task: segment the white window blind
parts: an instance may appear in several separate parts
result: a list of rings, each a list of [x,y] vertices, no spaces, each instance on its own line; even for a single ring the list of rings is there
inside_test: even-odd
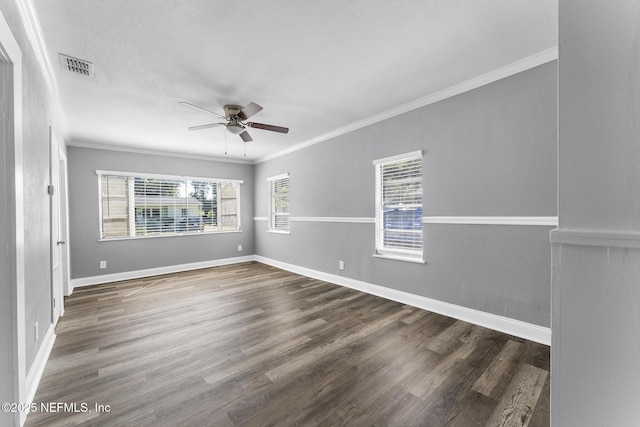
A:
[[[197,233],[236,231],[240,230],[240,180],[219,180],[208,178],[191,178],[143,174],[131,174],[119,172],[97,171],[99,179],[101,239],[178,235]]]
[[[376,180],[376,208],[375,223],[376,233],[375,238],[377,255],[410,260],[422,261],[423,253],[422,222],[422,151],[415,152],[374,161]]]
[[[289,174],[284,174],[268,178],[270,188],[269,217],[269,231],[289,232],[290,228],[290,223],[289,219],[290,213],[290,181]]]

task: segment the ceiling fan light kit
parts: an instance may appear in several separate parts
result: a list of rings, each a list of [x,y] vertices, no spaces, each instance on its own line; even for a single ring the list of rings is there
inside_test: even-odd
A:
[[[231,133],[237,135],[245,131],[245,127],[238,123],[229,123],[225,125],[227,130]]]

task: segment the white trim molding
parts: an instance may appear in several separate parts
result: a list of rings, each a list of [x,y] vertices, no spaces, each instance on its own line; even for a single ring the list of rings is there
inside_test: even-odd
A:
[[[373,165],[377,165],[385,163],[394,162],[400,160],[405,160],[409,158],[418,157],[423,157],[423,150],[418,150],[412,152],[396,155],[378,159],[373,160],[372,163]]]
[[[422,224],[481,225],[511,225],[540,226],[557,227],[558,223],[558,216],[428,216],[422,218]],[[315,222],[338,223],[356,223],[371,224],[375,223],[375,218],[371,217],[303,217],[298,216],[289,218],[291,222]],[[254,217],[254,221],[266,221],[268,217]]]
[[[69,140],[69,134],[67,121],[60,100],[59,92],[53,68],[53,64],[57,64],[57,62],[52,63],[47,52],[46,43],[35,7],[32,0],[16,0],[15,2],[17,7],[28,38],[48,89],[52,106],[53,113],[64,141]]]
[[[250,255],[248,256],[228,258],[215,260],[176,265],[152,268],[125,272],[108,274],[74,279],[71,280],[71,288],[74,289],[80,287],[95,285],[105,283],[135,279],[152,276],[179,272],[220,266],[252,261],[254,260],[254,256]]]
[[[291,217],[290,220],[292,222],[320,222],[343,223],[374,223],[376,219],[365,217]]]
[[[73,139],[69,139],[66,145],[76,147],[96,150],[111,151],[140,154],[178,158],[215,161],[225,163],[251,164],[255,163],[249,160],[229,158],[202,154],[191,154],[174,151],[167,151],[154,149],[140,148],[108,143],[92,142],[82,141]]]
[[[105,175],[116,176],[121,176],[137,178],[167,179],[170,180],[184,180],[214,182],[233,183],[244,184],[244,180],[238,179],[203,177],[197,177],[178,175],[157,174],[120,171],[100,170],[96,170],[95,173],[99,176]]]
[[[258,159],[253,163],[258,163],[277,158],[350,132],[408,112],[440,101],[486,85],[552,61],[558,59],[558,47],[556,46],[505,66],[446,88],[413,101],[361,120],[355,122],[321,135],[273,154]]]
[[[28,37],[41,70],[42,74],[49,89],[54,97],[58,99],[58,90],[54,71],[53,73],[52,65],[47,52],[45,40],[37,14],[34,6],[32,0],[15,0],[17,6]]]
[[[267,181],[274,181],[283,179],[291,177],[289,176],[289,172],[287,172],[275,176],[267,177]]]
[[[26,382],[25,401],[20,403],[32,403],[44,371],[51,352],[53,348],[56,336],[53,324],[50,324],[47,330],[26,378]]]
[[[3,246],[10,249],[2,254],[7,257],[6,261],[12,265],[9,279],[12,283],[9,292],[10,297],[12,330],[11,342],[12,354],[10,354],[14,376],[5,380],[11,382],[16,403],[25,401],[25,393],[27,380],[26,355],[26,313],[25,290],[25,246],[24,203],[23,146],[23,63],[22,52],[4,16],[0,10],[0,60],[3,64],[10,63],[12,71],[10,72],[12,84],[9,95],[14,104],[8,107],[13,117],[12,144],[7,140],[7,147],[3,147],[7,155],[13,156],[2,175],[3,192],[6,192],[7,200],[13,198],[14,206],[9,202],[10,218],[2,218],[2,227],[8,226],[11,237],[9,242],[3,242]],[[22,426],[27,416],[21,411],[15,418]]]
[[[544,226],[557,227],[558,223],[558,216],[428,216],[422,218],[422,224],[452,224],[475,225],[515,225]]]
[[[405,304],[451,317],[491,329],[547,345],[551,345],[551,329],[521,321],[456,305],[366,282],[295,265],[256,255],[232,258],[134,271],[130,272],[118,273],[72,280],[73,287],[79,287],[156,275],[245,262],[255,261],[309,277],[325,281]]]
[[[376,219],[367,217],[307,217],[293,216],[289,218],[290,222],[315,222],[338,223],[374,223]],[[269,219],[266,217],[254,217],[254,221],[266,221]]]
[[[628,230],[594,230],[576,229],[572,230],[566,229],[556,229],[550,231],[550,239],[552,243],[559,244],[587,246],[611,247],[640,249],[640,231]]]
[[[259,262],[309,277],[325,281],[357,290],[391,300],[458,319],[484,327],[550,346],[551,342],[551,329],[521,321],[432,299],[374,284],[303,267],[256,255],[255,260]]]

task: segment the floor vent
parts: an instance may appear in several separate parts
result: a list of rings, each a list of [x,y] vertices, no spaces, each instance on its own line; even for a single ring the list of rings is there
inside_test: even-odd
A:
[[[93,77],[93,63],[79,59],[62,54],[59,54],[60,59],[62,67],[67,70],[74,73],[85,76],[89,77]]]

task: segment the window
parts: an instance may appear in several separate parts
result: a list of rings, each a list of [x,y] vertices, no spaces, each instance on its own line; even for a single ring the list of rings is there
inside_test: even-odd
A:
[[[375,202],[376,206],[375,225],[375,234],[376,256],[421,262],[423,257],[422,220],[422,151],[377,160],[373,162],[375,166],[376,192]]]
[[[197,233],[240,231],[240,185],[243,181],[205,178],[192,178],[104,171],[96,171],[99,178],[100,210],[101,239],[178,235]]]
[[[290,230],[289,212],[290,204],[290,184],[289,173],[284,174],[268,178],[270,190],[269,205],[269,223],[268,227],[269,231],[288,233]]]

